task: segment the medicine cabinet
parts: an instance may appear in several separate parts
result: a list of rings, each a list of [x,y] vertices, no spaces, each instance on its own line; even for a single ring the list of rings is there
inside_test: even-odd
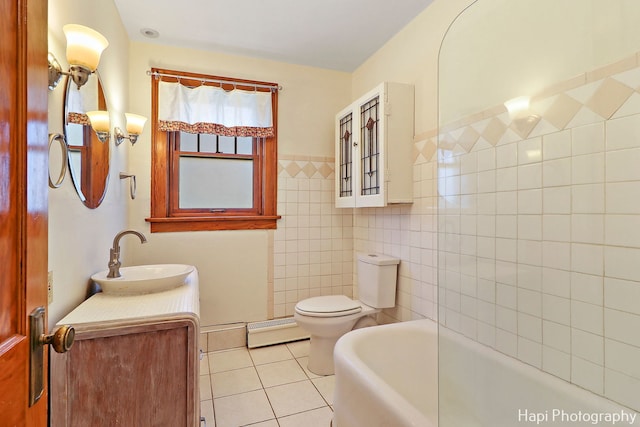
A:
[[[414,90],[412,85],[386,82],[379,85],[342,110],[336,116],[335,177],[336,208],[355,207],[378,207],[399,203],[411,203],[413,196],[413,170],[411,157],[414,131]]]

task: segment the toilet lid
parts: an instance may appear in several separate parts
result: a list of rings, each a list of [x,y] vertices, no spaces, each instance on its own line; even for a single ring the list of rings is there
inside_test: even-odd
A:
[[[298,313],[309,316],[316,317],[327,317],[344,316],[357,313],[361,311],[362,307],[358,301],[355,301],[343,295],[333,295],[329,296],[324,296],[308,298],[297,303],[295,308]]]

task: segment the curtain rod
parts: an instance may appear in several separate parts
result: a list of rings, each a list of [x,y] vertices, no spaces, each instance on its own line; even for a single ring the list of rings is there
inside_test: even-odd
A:
[[[229,80],[219,80],[207,78],[198,78],[181,75],[177,75],[165,73],[155,72],[149,70],[145,73],[150,76],[161,77],[170,77],[179,79],[193,80],[197,81],[214,83],[239,85],[252,87],[259,88],[265,88],[273,90],[282,91],[283,87],[280,85],[275,84],[271,85],[259,84],[245,82],[241,82]]]

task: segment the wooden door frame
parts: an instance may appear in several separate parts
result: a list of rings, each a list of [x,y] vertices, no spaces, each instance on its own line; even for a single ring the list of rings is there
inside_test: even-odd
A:
[[[3,77],[14,77],[13,81],[6,81],[1,84],[12,87],[0,96],[0,127],[2,131],[0,142],[0,156],[4,161],[5,172],[0,183],[5,191],[1,205],[10,209],[2,217],[1,238],[11,240],[9,249],[14,256],[8,256],[5,266],[12,280],[4,280],[1,292],[10,298],[10,313],[3,313],[3,336],[0,340],[0,363],[4,371],[0,374],[0,409],[3,421],[9,425],[46,426],[48,415],[48,394],[47,389],[38,402],[29,408],[29,330],[28,315],[34,308],[47,305],[48,187],[48,123],[47,39],[48,33],[47,0],[0,0],[0,13],[7,37],[0,44],[4,58]],[[43,383],[47,383],[47,366]]]
[[[48,182],[49,178],[48,145],[48,20],[48,0],[19,0],[26,5],[26,45],[22,48],[26,53],[26,139],[27,143],[26,166],[26,198],[25,227],[24,233],[26,245],[25,279],[26,293],[25,322],[28,315],[36,308],[42,306],[47,308],[48,300],[47,286],[48,268]],[[48,374],[48,346],[44,348],[44,392],[39,402],[27,411],[27,425],[40,427],[48,424],[49,411]],[[48,319],[45,313],[44,327],[47,332]]]

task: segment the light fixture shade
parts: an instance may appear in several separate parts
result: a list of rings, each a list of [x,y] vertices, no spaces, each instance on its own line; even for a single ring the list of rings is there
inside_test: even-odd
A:
[[[66,57],[71,66],[80,66],[88,68],[92,72],[96,70],[98,66],[102,52],[108,45],[108,41],[103,35],[92,29],[81,25],[73,24],[67,24],[63,28],[67,41]]]
[[[93,129],[96,133],[102,132],[106,132],[106,133],[110,132],[110,126],[109,113],[106,111],[99,110],[101,111],[90,111],[86,113],[89,118],[91,125]]]
[[[140,135],[142,132],[147,119],[146,117],[140,115],[129,113],[125,113],[126,121],[126,129],[129,134]]]

